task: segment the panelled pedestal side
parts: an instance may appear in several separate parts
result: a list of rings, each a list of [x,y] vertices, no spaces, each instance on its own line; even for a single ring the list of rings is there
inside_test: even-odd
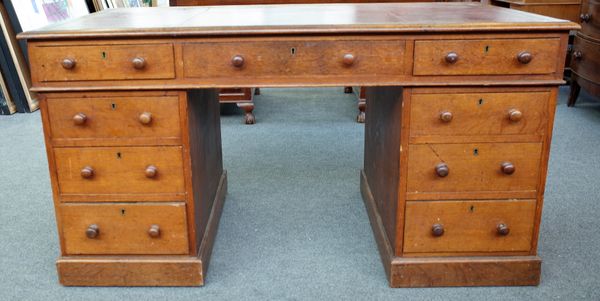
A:
[[[46,93],[41,106],[61,247],[61,256],[57,262],[60,282],[65,285],[108,286],[199,285],[203,283],[226,189],[226,177],[222,168],[218,101],[215,90],[193,90],[187,93],[175,91]]]

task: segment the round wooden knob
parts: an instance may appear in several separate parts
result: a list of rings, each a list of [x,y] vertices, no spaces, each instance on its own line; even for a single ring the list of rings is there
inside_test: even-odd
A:
[[[352,54],[345,54],[343,57],[342,61],[345,66],[352,66],[354,64],[355,60],[355,56]]]
[[[445,60],[448,64],[453,64],[457,62],[459,58],[458,54],[454,52],[450,52],[446,55]]]
[[[573,54],[573,58],[576,60],[581,60],[583,57],[583,53],[580,51],[574,51]]]
[[[522,52],[521,52],[517,55],[517,59],[520,63],[525,64],[527,64],[531,62],[533,58],[533,56],[530,52],[524,51]]]
[[[139,115],[139,122],[142,124],[147,125],[151,123],[152,121],[152,114],[149,112],[144,112]]]
[[[156,177],[156,176],[158,172],[157,167],[153,165],[148,165],[145,170],[145,174],[147,178],[152,178]]]
[[[580,17],[581,22],[587,23],[588,22],[591,20],[591,14],[587,14],[587,13],[585,14],[581,14]]]
[[[509,234],[510,230],[508,226],[504,223],[501,223],[497,225],[497,233],[500,235],[505,236]]]
[[[513,122],[517,122],[521,120],[523,115],[522,112],[516,109],[510,109],[508,115],[509,120]]]
[[[444,228],[442,224],[434,224],[432,227],[432,235],[438,237],[443,235],[444,233]]]
[[[503,162],[501,165],[501,171],[505,174],[510,175],[514,173],[515,172],[515,168],[514,164],[513,164],[509,162]]]
[[[446,122],[450,122],[452,120],[453,116],[453,114],[451,112],[445,111],[441,113],[439,117],[441,121]]]
[[[446,177],[449,173],[449,168],[447,164],[445,163],[441,163],[437,165],[436,164],[435,170],[436,174],[440,177]]]
[[[73,121],[75,125],[81,125],[85,124],[87,120],[87,116],[83,113],[80,112],[80,113],[75,114],[73,117]]]
[[[148,235],[153,238],[158,238],[160,235],[160,229],[159,225],[154,224],[153,226],[152,224],[148,231]]]
[[[91,239],[98,237],[99,233],[99,228],[97,224],[92,224],[90,225],[89,225],[85,232],[87,237]]]
[[[146,62],[144,58],[140,57],[137,57],[132,60],[132,64],[134,68],[139,70],[140,69],[144,69],[146,66]]]
[[[81,173],[81,177],[88,179],[93,177],[94,175],[94,169],[91,167],[89,166],[87,166],[83,168],[80,173]]]
[[[64,69],[69,69],[69,70],[74,68],[76,64],[76,61],[74,59],[68,58],[64,58],[66,59],[63,59],[62,63],[61,63]]]
[[[235,67],[239,68],[243,66],[245,61],[243,57],[244,56],[239,55],[235,55],[232,59],[232,65]]]

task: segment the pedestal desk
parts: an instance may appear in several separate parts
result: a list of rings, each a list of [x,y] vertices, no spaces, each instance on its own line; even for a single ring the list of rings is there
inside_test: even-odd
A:
[[[367,86],[364,168],[360,173],[362,194],[390,285],[396,287],[498,285],[538,285],[542,261],[536,254],[556,97],[562,74],[569,30],[579,28],[571,22],[475,3],[352,4],[192,7],[108,10],[19,35],[28,40],[33,89],[42,94],[41,108],[61,249],[57,265],[60,282],[65,285],[106,286],[190,286],[203,284],[226,193],[226,173],[223,169],[217,89],[234,87]]]

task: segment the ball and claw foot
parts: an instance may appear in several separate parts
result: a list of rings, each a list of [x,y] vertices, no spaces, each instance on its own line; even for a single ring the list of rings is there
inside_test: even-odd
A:
[[[245,124],[251,125],[256,123],[256,121],[255,117],[253,113],[254,105],[253,103],[238,103],[237,106],[243,110],[244,110],[245,114],[244,119]]]
[[[245,124],[249,125],[254,124],[255,124],[256,120],[254,114],[250,112],[246,113],[245,112],[244,121],[245,119]]]

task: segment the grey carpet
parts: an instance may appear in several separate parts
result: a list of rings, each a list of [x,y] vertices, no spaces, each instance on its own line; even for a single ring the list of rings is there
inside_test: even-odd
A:
[[[222,116],[222,129],[225,166],[229,173],[229,189],[209,270],[206,286],[198,288],[92,288],[63,287],[58,284],[54,263],[58,253],[58,243],[39,113],[0,117],[0,300],[286,300],[347,299],[357,300],[536,299],[600,299],[600,262],[598,258],[600,247],[600,104],[584,93],[575,108],[565,107],[567,89],[562,90],[557,111],[539,249],[543,262],[542,284],[538,287],[389,289],[359,192],[359,170],[362,164],[364,126],[355,123],[356,105],[353,96],[343,94],[341,88],[332,89],[263,89],[263,95],[256,98],[256,126],[241,125],[241,114]]]

